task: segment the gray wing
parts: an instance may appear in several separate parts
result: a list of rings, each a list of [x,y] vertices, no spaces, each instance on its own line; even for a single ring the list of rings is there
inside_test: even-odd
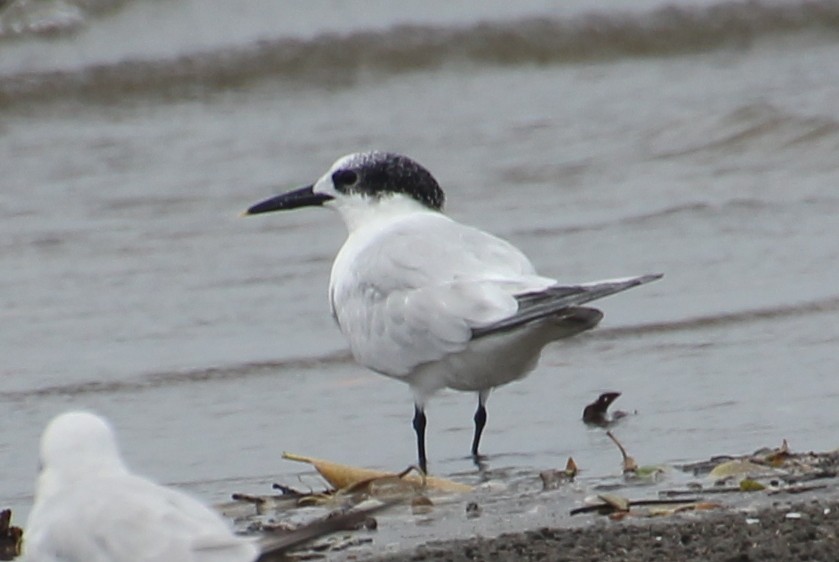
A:
[[[493,282],[456,282],[417,289],[396,290],[376,301],[354,295],[347,297],[338,311],[338,321],[358,362],[381,373],[398,377],[408,375],[415,367],[464,350],[472,338],[471,330],[476,327],[497,322],[515,313],[517,306],[513,294],[507,291],[504,285]]]
[[[358,363],[386,375],[398,377],[407,376],[418,366],[464,350],[473,338],[513,328],[577,305],[653,280],[656,275],[565,287],[558,286],[554,279],[539,276],[524,254],[506,241],[474,228],[459,224],[439,213],[424,213],[412,216],[378,233],[374,240],[350,236],[333,264],[330,299],[335,317]],[[596,322],[589,314],[587,323]],[[568,320],[569,329],[576,322]]]
[[[380,234],[374,243],[350,237],[334,262],[330,296],[334,314],[358,362],[378,372],[397,377],[408,375],[416,366],[436,360],[465,349],[472,337],[471,329],[500,321],[516,313],[518,306],[515,295],[540,291],[555,284],[555,280],[538,276],[524,254],[507,242],[481,231],[455,222],[436,212],[412,216]]]
[[[507,331],[540,319],[558,314],[565,309],[576,306],[620,292],[661,278],[663,274],[651,274],[635,277],[602,281],[571,286],[563,286],[555,285],[541,291],[529,292],[516,295],[518,309],[516,313],[504,319],[484,326],[473,328],[471,333],[473,338],[477,338],[496,333]]]

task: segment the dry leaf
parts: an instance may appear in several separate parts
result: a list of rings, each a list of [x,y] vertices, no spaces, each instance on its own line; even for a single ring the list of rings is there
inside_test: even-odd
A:
[[[628,512],[630,508],[630,502],[627,498],[614,494],[605,493],[596,496],[610,506],[616,511],[624,512]]]
[[[792,456],[786,439],[784,439],[780,448],[769,454],[765,459],[765,461],[774,467],[780,467]]]
[[[762,491],[767,487],[765,485],[753,479],[745,478],[739,482],[739,489],[744,492],[749,492]]]
[[[565,473],[567,477],[573,479],[577,475],[578,471],[578,467],[575,462],[573,458],[569,456],[566,464]]]
[[[337,489],[349,489],[360,483],[373,481],[377,479],[399,477],[396,473],[351,466],[321,459],[284,452],[282,456],[288,460],[308,463],[313,465],[316,469],[330,485]],[[422,477],[415,474],[405,476],[404,480],[418,486],[425,486],[429,488],[445,492],[458,493],[465,493],[472,490],[471,486],[445,479],[431,476]]]
[[[742,460],[738,459],[721,463],[714,467],[709,474],[712,479],[722,480],[741,475],[765,473],[767,471],[767,467],[755,463],[748,460]]]

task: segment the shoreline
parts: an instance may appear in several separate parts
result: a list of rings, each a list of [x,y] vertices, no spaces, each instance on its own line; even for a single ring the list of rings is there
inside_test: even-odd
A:
[[[591,560],[596,561],[723,561],[728,562],[809,560],[814,561],[831,561],[839,559],[839,499],[833,493],[832,497],[773,501],[771,505],[754,508],[731,509],[727,506],[715,511],[694,512],[665,517],[612,521],[602,516],[583,527],[547,527],[521,532],[506,533],[492,538],[479,537],[430,542],[408,551],[372,557],[356,557],[373,562],[398,562],[443,561],[447,562],[484,561],[510,562],[524,560],[565,561]]]

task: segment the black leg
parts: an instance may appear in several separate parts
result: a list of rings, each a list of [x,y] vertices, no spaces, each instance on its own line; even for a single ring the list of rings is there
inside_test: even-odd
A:
[[[477,462],[480,458],[479,451],[479,445],[482,433],[486,423],[487,417],[487,413],[483,401],[479,400],[479,404],[474,416],[475,430],[471,451],[473,459]]]
[[[427,474],[427,462],[425,446],[425,441],[426,417],[423,408],[420,406],[415,404],[415,414],[413,420],[413,427],[416,433],[417,439],[418,458],[420,469]]]

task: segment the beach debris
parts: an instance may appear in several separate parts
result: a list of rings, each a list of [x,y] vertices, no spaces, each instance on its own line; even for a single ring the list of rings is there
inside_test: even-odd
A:
[[[706,488],[700,486],[698,487],[693,486],[693,487],[686,489],[675,489],[661,490],[658,492],[660,497],[669,498],[676,498],[681,496],[692,495],[720,494],[737,493],[743,492],[739,486],[718,486]]]
[[[765,465],[759,465],[749,459],[736,459],[720,463],[711,470],[708,476],[716,481],[720,481],[724,482],[737,477],[746,477],[749,475],[757,475],[766,474],[773,470]]]
[[[254,516],[270,514],[295,508],[312,496],[327,497],[333,492],[326,488],[317,492],[312,490],[306,491],[297,490],[283,484],[273,483],[272,488],[279,491],[279,494],[257,495],[238,492],[231,493],[231,501],[221,503],[214,505],[215,509],[225,516],[236,521],[249,519]]]
[[[745,478],[735,486],[727,485],[708,487],[708,488],[692,486],[685,489],[671,489],[659,491],[659,496],[667,498],[674,498],[687,495],[724,494],[765,491],[768,495],[791,494],[797,494],[829,488],[824,484],[800,484],[782,485],[777,481],[766,483],[750,478]]]
[[[284,452],[283,458],[289,460],[308,463],[314,466],[324,479],[337,490],[358,491],[368,486],[376,487],[394,483],[398,480],[409,483],[416,490],[430,489],[442,492],[457,493],[465,493],[472,490],[471,486],[439,477],[427,476],[420,474],[407,474],[415,468],[411,467],[402,473],[397,473],[351,466],[322,459]]]
[[[609,407],[621,394],[620,392],[606,392],[601,394],[595,401],[589,404],[584,408],[582,418],[585,424],[607,427],[613,424],[620,419],[629,415],[625,412],[621,411],[615,411],[610,417],[607,411]]]
[[[289,486],[277,483],[272,484],[272,488],[279,491],[281,497],[286,498],[297,499],[311,494],[311,491],[308,492],[295,489]]]
[[[572,481],[578,472],[578,468],[572,457],[568,457],[565,469],[560,470],[556,469],[545,470],[540,472],[540,476],[543,486],[543,491],[555,489],[559,487],[563,483]]]
[[[631,480],[644,481],[654,481],[658,480],[660,476],[664,474],[664,470],[663,466],[653,465],[639,466],[633,457],[629,456],[622,444],[618,440],[611,431],[606,431],[606,435],[613,441],[618,448],[622,456],[622,468],[624,477]]]
[[[569,481],[563,470],[553,469],[544,470],[539,473],[540,478],[542,482],[542,490],[545,491],[556,489],[563,483]]]
[[[601,499],[614,509],[606,515],[612,520],[619,521],[630,515],[630,507],[629,500],[620,496],[609,494],[603,494],[598,497]]]
[[[633,457],[629,456],[622,444],[618,440],[611,431],[607,431],[606,434],[618,448],[622,456],[622,469],[624,474],[635,472],[637,470],[638,466]]]
[[[18,556],[20,552],[23,534],[23,530],[19,527],[11,525],[12,510],[5,509],[0,512],[0,560],[11,560]]]
[[[739,490],[745,492],[752,492],[761,491],[767,488],[766,486],[756,480],[749,478],[745,478],[740,481],[739,486]]]
[[[716,455],[707,460],[693,462],[681,465],[676,465],[677,468],[685,472],[689,472],[698,477],[709,474],[713,468],[722,463],[733,460],[736,458],[730,455]]]
[[[427,487],[424,483],[425,476],[416,466],[410,466],[398,474],[388,474],[358,481],[346,487],[336,491],[335,496],[361,496],[378,497],[401,498],[416,497],[425,491]],[[421,479],[417,482],[405,477],[415,471]]]
[[[320,538],[343,531],[354,531],[362,529],[375,530],[378,526],[373,514],[393,506],[394,502],[380,502],[370,507],[334,511],[319,519],[291,529],[286,525],[262,526],[263,534],[259,537],[260,555],[256,562],[270,562],[288,559],[283,557],[290,550]],[[310,548],[315,551],[330,550],[338,550],[339,546],[327,544]],[[351,544],[356,544],[360,542],[356,538]]]
[[[787,440],[783,438],[781,447],[776,449],[764,450],[758,450],[752,456],[761,458],[762,462],[778,468],[783,465],[785,461],[792,457]]]
[[[836,478],[839,465],[839,450],[821,453],[810,452],[804,453],[794,453],[790,448],[788,442],[785,438],[779,448],[761,448],[751,454],[739,456],[726,455],[713,457],[709,460],[677,466],[680,469],[698,476],[703,475],[714,481],[714,486],[704,487],[697,483],[693,483],[691,488],[683,490],[663,490],[658,493],[664,497],[677,497],[681,495],[741,493],[763,492],[769,495],[786,494],[797,494],[825,488],[827,485],[807,483],[817,479]]]
[[[426,489],[421,485],[404,477],[416,467],[410,467],[401,473],[393,474],[387,473],[383,476],[354,481],[349,477],[341,481],[350,482],[345,488],[328,487],[318,491],[301,491],[286,485],[275,483],[272,487],[280,492],[280,494],[262,496],[239,493],[232,494],[232,501],[217,507],[222,513],[235,519],[243,516],[240,509],[235,508],[243,504],[254,506],[256,515],[262,515],[284,509],[303,506],[345,506],[358,504],[370,498],[389,501],[409,500]],[[253,511],[245,516],[254,515]]]
[[[833,478],[837,476],[837,466],[839,466],[839,450],[822,453],[792,453],[786,438],[778,448],[762,448],[749,455],[735,456],[729,455],[713,457],[709,460],[678,466],[681,470],[693,473],[698,476],[709,474],[713,478],[722,478],[739,474],[771,474],[789,483],[820,478]]]
[[[425,493],[437,491],[452,492],[466,492],[472,490],[469,486],[445,479],[427,477],[412,465],[399,474],[356,467],[316,458],[288,453],[283,453],[286,459],[312,464],[328,483],[328,487],[318,490],[300,490],[287,485],[274,483],[273,488],[280,493],[268,496],[234,493],[230,502],[216,506],[222,513],[236,521],[300,506],[354,506],[373,498],[390,504],[408,502],[415,513],[428,512],[434,505]],[[264,528],[274,530],[282,529],[286,525],[281,525],[276,529],[270,526]],[[256,531],[265,525],[258,525]]]
[[[720,509],[724,507],[722,504],[714,502],[701,501],[691,503],[672,506],[649,506],[647,515],[651,517],[656,517],[667,516],[690,511],[704,511]]]
[[[467,503],[466,508],[466,516],[471,519],[480,517],[482,510],[480,506],[477,502],[472,501]]]
[[[433,509],[434,503],[426,496],[422,495],[418,495],[411,499],[411,510],[414,515],[425,515],[431,512]]]
[[[704,501],[700,498],[666,499],[651,499],[631,500],[617,494],[606,493],[597,495],[594,499],[586,499],[587,505],[570,510],[570,515],[595,512],[602,515],[606,515],[613,519],[621,519],[630,513],[635,516],[646,517],[668,515],[685,511],[715,509],[721,507],[720,504]],[[637,507],[643,507],[643,510],[633,510]]]
[[[597,498],[604,502],[613,508],[613,511],[620,512],[628,512],[630,508],[630,501],[625,497],[609,493],[605,493],[597,495]]]
[[[256,495],[241,493],[235,493],[231,494],[231,501],[215,507],[226,516],[236,519],[253,515],[260,515],[272,513],[289,509],[298,505],[299,501],[298,497],[287,496],[283,494],[265,495]],[[249,506],[250,510],[245,511]]]
[[[569,457],[566,463],[566,467],[564,472],[569,479],[573,479],[577,474],[579,470],[577,465],[573,458],[569,456]]]
[[[234,501],[238,501],[252,504],[256,506],[260,506],[264,505],[269,500],[264,496],[255,496],[247,494],[241,493],[234,493],[230,496]]]
[[[817,485],[792,484],[784,487],[769,488],[767,491],[767,495],[790,494],[798,494],[816,490],[826,489],[829,487],[823,484]]]

